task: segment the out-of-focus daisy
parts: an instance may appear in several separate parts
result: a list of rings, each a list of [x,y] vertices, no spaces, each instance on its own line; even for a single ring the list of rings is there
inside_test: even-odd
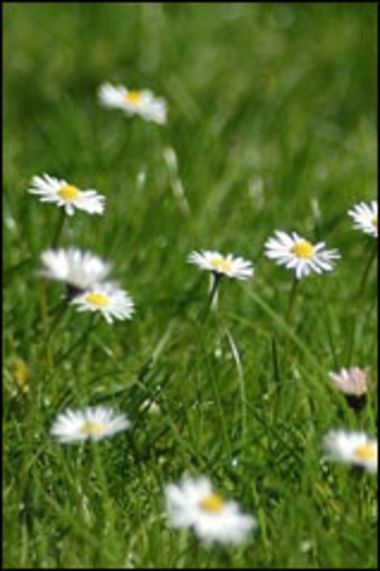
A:
[[[90,439],[95,441],[110,437],[119,432],[126,430],[130,425],[130,423],[125,415],[116,413],[109,408],[99,406],[97,407],[89,407],[82,410],[73,410],[69,409],[59,414],[51,429],[51,433],[60,443],[74,443]]]
[[[353,432],[342,430],[336,430],[328,432],[323,441],[323,445],[327,453],[329,460],[357,465],[370,472],[377,472],[378,445],[376,439],[371,439],[363,432]]]
[[[230,278],[234,278],[240,280],[245,280],[252,277],[254,270],[251,262],[239,257],[235,257],[231,254],[225,256],[219,252],[204,250],[200,252],[193,251],[188,257],[188,262],[197,265],[201,270],[205,270],[221,276],[226,276]]]
[[[101,258],[89,252],[72,247],[65,249],[61,248],[56,250],[52,249],[45,250],[41,255],[42,268],[39,274],[49,279],[59,281],[63,283],[67,286],[69,294],[77,294],[105,280],[109,274],[112,266]]]
[[[67,215],[72,216],[76,209],[85,211],[91,214],[102,214],[105,207],[105,197],[101,195],[96,191],[92,189],[82,190],[70,183],[62,179],[58,179],[43,173],[43,176],[34,176],[31,181],[31,187],[28,191],[32,194],[37,194],[42,202],[54,203],[58,206],[64,208]]]
[[[354,206],[352,209],[348,210],[348,214],[353,220],[354,222],[353,227],[361,230],[365,233],[374,236],[376,239],[378,236],[378,201],[371,201],[369,204],[362,202]]]
[[[162,124],[166,123],[167,107],[166,101],[162,98],[156,97],[150,90],[132,90],[128,89],[122,85],[113,85],[109,83],[105,83],[100,86],[98,94],[101,104],[109,108],[115,108],[122,109],[128,116],[139,115],[148,121],[154,122],[158,124]]]
[[[243,514],[236,502],[224,498],[214,491],[209,480],[203,476],[196,479],[186,478],[178,484],[170,484],[165,487],[165,497],[169,520],[173,527],[180,528],[185,527],[192,528],[198,537],[206,543],[218,542],[224,544],[238,544],[244,541],[248,533],[257,526],[255,518],[250,515]]]
[[[368,370],[357,368],[359,367],[352,367],[348,369],[343,368],[338,372],[329,372],[329,376],[336,389],[343,393],[346,398],[348,403],[356,410],[360,410],[365,406],[368,387]]]
[[[278,265],[282,265],[295,271],[295,277],[299,279],[314,272],[319,274],[325,271],[330,271],[334,269],[334,260],[339,259],[340,255],[337,249],[329,250],[325,248],[325,243],[321,242],[313,244],[296,233],[297,232],[288,233],[281,231],[276,231],[274,237],[270,237],[265,244],[265,255],[269,258],[274,260]]]
[[[96,285],[84,292],[78,295],[72,300],[71,304],[76,306],[79,312],[84,312],[88,311],[93,312],[99,312],[105,318],[108,323],[112,323],[115,320],[120,320],[131,319],[134,312],[134,303],[132,299],[126,291],[121,289],[110,283],[105,283]]]

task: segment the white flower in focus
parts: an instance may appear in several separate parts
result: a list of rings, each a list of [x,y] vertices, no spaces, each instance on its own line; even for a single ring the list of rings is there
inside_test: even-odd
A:
[[[155,97],[153,93],[149,90],[132,90],[128,89],[122,85],[113,85],[109,83],[105,83],[100,86],[98,94],[102,105],[109,108],[115,108],[123,110],[128,116],[139,115],[148,121],[154,122],[158,124],[162,124],[166,123],[167,107],[166,101],[162,98]]]
[[[76,306],[79,312],[99,312],[106,320],[110,325],[115,320],[120,320],[131,319],[134,312],[134,303],[132,299],[126,291],[121,289],[110,283],[106,283],[96,285],[84,292],[76,296],[70,303]]]
[[[177,528],[192,528],[196,535],[207,544],[218,542],[224,544],[238,544],[244,541],[249,532],[257,526],[255,518],[250,515],[243,514],[236,502],[229,500],[224,500],[220,495],[213,491],[210,481],[204,477],[195,479],[185,478],[181,483],[167,485],[164,490],[168,515],[171,525]]]
[[[45,250],[41,255],[41,260],[43,267],[39,274],[45,277],[45,278],[62,282],[74,290],[83,291],[105,280],[111,269],[111,264],[107,263],[101,258],[89,252],[83,251],[79,249],[71,247],[66,249],[61,248],[56,250],[52,249]]]
[[[340,430],[330,431],[325,437],[323,441],[323,445],[328,455],[328,459],[334,461],[357,465],[370,472],[377,472],[378,445],[376,439],[370,439],[364,432],[352,432]]]
[[[86,211],[91,214],[103,214],[105,206],[105,197],[101,195],[96,191],[91,189],[87,190],[82,190],[62,179],[58,179],[54,177],[45,174],[41,176],[34,176],[31,181],[30,193],[38,195],[41,202],[54,203],[59,207],[63,207],[67,216],[73,216],[75,209]]]
[[[300,236],[294,231],[290,234],[280,231],[275,231],[275,237],[269,238],[265,244],[265,255],[269,258],[275,260],[278,265],[282,265],[289,269],[294,270],[296,278],[299,279],[314,272],[320,274],[326,271],[330,271],[334,269],[334,260],[339,259],[340,255],[337,249],[330,250],[326,249],[324,242],[313,244]]]
[[[329,372],[329,376],[336,388],[345,395],[360,397],[366,394],[368,390],[367,382],[368,376],[368,371],[355,367],[348,368],[350,369],[343,368],[338,372]]]
[[[378,201],[371,201],[369,204],[362,202],[356,205],[348,211],[348,215],[353,219],[354,223],[354,228],[361,230],[365,233],[374,236],[376,239],[378,236]]]
[[[245,280],[252,277],[254,270],[251,262],[239,257],[235,257],[231,254],[225,256],[218,252],[212,251],[204,250],[200,252],[193,251],[188,257],[188,262],[197,265],[202,270],[209,271],[220,276],[224,275],[230,278]]]
[[[130,427],[130,423],[125,415],[115,413],[112,409],[99,406],[94,408],[89,407],[83,410],[73,410],[69,409],[64,412],[59,414],[51,429],[51,435],[55,437],[60,443],[68,444],[82,441],[90,439],[96,441],[112,436],[117,433],[125,430]]]

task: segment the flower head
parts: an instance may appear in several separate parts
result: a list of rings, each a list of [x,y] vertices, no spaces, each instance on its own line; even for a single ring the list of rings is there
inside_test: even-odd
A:
[[[98,312],[105,318],[108,323],[111,323],[115,320],[120,320],[131,319],[134,312],[134,302],[127,292],[117,287],[113,284],[107,283],[96,285],[82,293],[78,295],[72,300],[71,304],[77,306],[78,311],[83,312],[83,311]]]
[[[197,265],[202,270],[208,271],[221,276],[223,275],[232,278],[243,280],[250,278],[253,274],[254,270],[251,262],[239,257],[235,257],[231,254],[225,256],[219,252],[204,250],[200,252],[193,251],[188,257],[188,262]]]
[[[101,84],[98,92],[100,102],[104,107],[122,109],[128,116],[139,115],[146,120],[160,124],[164,124],[166,121],[167,108],[166,101],[162,98],[155,97],[153,93],[149,90],[132,90],[128,89],[122,85],[113,85],[109,83]]]
[[[290,234],[280,231],[276,231],[275,236],[268,239],[265,245],[265,255],[269,258],[275,260],[278,265],[282,265],[289,269],[294,270],[296,278],[299,279],[313,272],[320,274],[325,271],[330,271],[334,269],[334,260],[340,258],[340,255],[336,249],[330,250],[326,249],[324,242],[313,244],[300,236],[294,231]]]
[[[367,393],[368,387],[367,383],[368,375],[368,370],[355,367],[348,368],[350,369],[343,368],[338,372],[329,372],[329,376],[336,388],[346,395],[353,395],[359,397]]]
[[[368,370],[361,369],[357,367],[352,367],[348,369],[343,368],[338,372],[329,372],[329,376],[336,389],[344,395],[349,405],[355,410],[359,411],[364,407],[366,403],[368,387],[367,383],[368,375]]]
[[[230,500],[226,500],[212,489],[210,481],[203,476],[196,479],[185,478],[178,484],[170,484],[165,487],[165,496],[168,515],[171,524],[177,528],[185,527],[192,528],[198,537],[206,543],[218,542],[224,544],[238,544],[243,542],[249,532],[257,526],[256,520],[251,516],[242,513],[237,503]]]
[[[99,406],[94,408],[88,407],[83,410],[73,410],[69,409],[59,414],[51,429],[51,434],[60,442],[65,444],[78,442],[90,439],[95,441],[112,436],[117,433],[125,430],[131,426],[125,414],[117,414],[112,409]]]
[[[101,195],[96,191],[91,189],[87,190],[82,190],[62,179],[58,179],[54,177],[44,174],[45,175],[32,177],[30,193],[40,196],[41,202],[55,203],[59,207],[63,207],[68,216],[72,216],[76,209],[85,211],[91,214],[102,214],[105,207],[105,197]]]
[[[371,201],[369,204],[362,202],[354,206],[352,209],[348,210],[348,215],[352,218],[354,222],[353,226],[357,229],[361,230],[365,233],[371,235],[376,238],[378,237],[378,201]]]
[[[71,247],[66,249],[61,248],[56,250],[52,249],[45,250],[41,255],[41,260],[43,267],[39,274],[51,280],[56,280],[62,282],[72,291],[78,293],[87,289],[105,280],[111,269],[111,264],[107,263],[101,258],[91,253],[75,248]]]
[[[357,465],[370,472],[377,472],[377,463],[378,451],[377,440],[371,439],[363,432],[352,432],[341,430],[335,431],[330,431],[325,437],[323,441],[323,445],[327,453],[329,460],[350,464]]]

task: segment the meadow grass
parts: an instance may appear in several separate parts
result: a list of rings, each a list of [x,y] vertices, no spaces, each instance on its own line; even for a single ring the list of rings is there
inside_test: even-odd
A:
[[[376,478],[322,461],[321,437],[332,428],[359,428],[358,419],[332,387],[327,372],[348,365],[370,366],[373,381],[361,426],[371,435],[376,435],[376,278],[374,265],[361,292],[360,282],[373,241],[353,228],[346,210],[359,201],[374,198],[376,183],[376,6],[372,4],[112,4],[17,4],[4,6],[4,310],[4,563],[7,568],[213,567],[314,568],[376,568]],[[79,213],[65,223],[59,244],[89,249],[112,261],[119,281],[132,295],[138,307],[133,321],[110,324],[68,308],[47,341],[61,298],[61,286],[44,282],[36,275],[41,251],[51,246],[60,211],[26,194],[31,176],[45,172],[74,181],[80,186],[96,188],[107,196],[107,210],[102,218]],[[166,523],[162,492],[164,484],[178,480],[184,473],[209,475],[221,493],[236,500],[258,519],[259,529],[243,547],[204,549],[188,532],[172,530]],[[302,280],[291,324],[284,322],[292,280],[292,274],[263,257],[263,243],[275,229],[293,230],[338,248],[342,255],[335,272]],[[97,445],[63,447],[48,435],[59,410],[105,403],[129,414],[133,429]],[[242,255],[255,263],[255,277],[248,282],[222,281],[218,310],[201,319],[207,298],[207,276],[185,262],[190,250],[204,248]],[[168,124],[162,127],[100,107],[95,92],[105,80],[149,88],[168,99]],[[162,154],[169,146],[175,150],[188,211],[173,190],[173,180]],[[150,402],[158,403],[159,413],[149,413]]]

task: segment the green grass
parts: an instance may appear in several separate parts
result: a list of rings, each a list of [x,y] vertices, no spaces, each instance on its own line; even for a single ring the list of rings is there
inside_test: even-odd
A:
[[[348,365],[370,366],[373,382],[362,426],[372,435],[376,435],[376,280],[373,266],[362,298],[357,293],[372,241],[352,227],[345,211],[356,202],[374,198],[376,185],[376,6],[368,4],[116,4],[19,4],[4,7],[4,320],[4,500],[5,566],[9,568],[164,567],[369,568],[376,568],[376,488],[373,476],[359,477],[347,467],[322,463],[321,437],[331,428],[357,428],[357,419],[331,387],[326,372]],[[100,319],[86,338],[90,318],[70,308],[56,327],[50,344],[51,360],[47,359],[46,338],[62,293],[59,284],[45,284],[36,276],[40,252],[51,244],[59,216],[58,209],[26,194],[31,175],[47,172],[99,190],[108,197],[105,217],[92,217],[80,212],[66,224],[59,244],[87,248],[113,261],[117,276],[134,298],[138,307],[134,321],[108,324]],[[244,546],[227,550],[197,546],[191,534],[170,529],[166,522],[161,488],[185,474],[208,474],[223,495],[234,498],[259,520],[259,530]],[[339,248],[343,256],[334,273],[302,281],[292,327],[284,325],[292,275],[263,257],[263,243],[275,229],[292,230]],[[51,423],[60,409],[106,403],[131,416],[132,431],[90,447],[61,447],[48,436]],[[223,281],[218,311],[201,322],[207,291],[207,276],[185,262],[189,251],[201,248],[231,251],[254,261],[256,272],[251,282]],[[168,99],[169,121],[165,128],[99,107],[96,90],[104,80],[149,88]],[[190,211],[187,215],[173,194],[162,150],[174,147]],[[29,393],[18,390],[15,358],[26,366]],[[159,403],[160,414],[148,414],[146,400]],[[147,173],[143,188],[137,181],[140,171]],[[303,553],[301,546],[307,540],[313,547]]]

